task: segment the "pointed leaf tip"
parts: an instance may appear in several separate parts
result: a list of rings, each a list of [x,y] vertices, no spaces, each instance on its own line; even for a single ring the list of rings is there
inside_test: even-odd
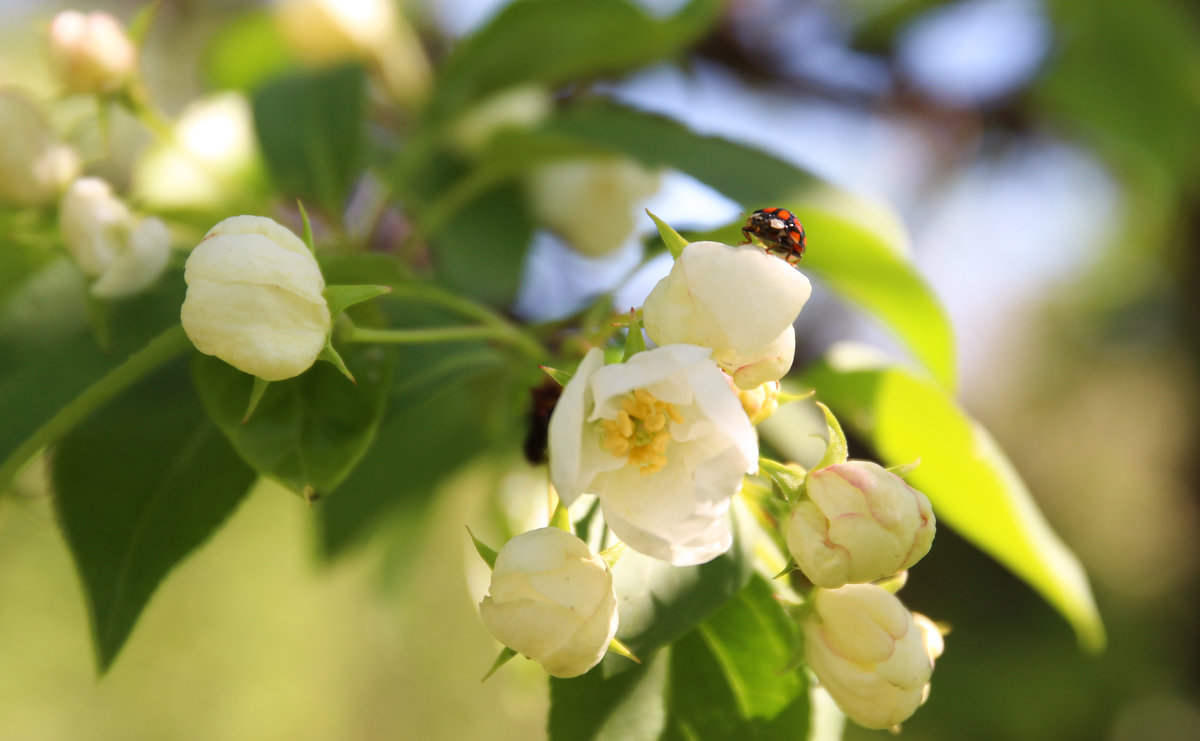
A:
[[[511,648],[505,647],[500,653],[490,669],[481,679],[481,683],[485,682],[502,666],[518,654]]]
[[[466,528],[477,552],[480,556],[490,568],[494,569],[498,553],[493,549],[488,546],[476,537],[468,526]]]

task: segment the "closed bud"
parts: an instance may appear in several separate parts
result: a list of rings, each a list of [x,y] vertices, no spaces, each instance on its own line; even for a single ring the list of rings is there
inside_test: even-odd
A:
[[[182,326],[193,343],[202,353],[216,356],[240,370],[270,382],[298,376],[313,364],[327,342],[332,322],[323,292],[325,284],[317,262],[304,243],[289,230],[268,218],[255,216],[234,216],[215,225],[189,256],[184,270],[187,290],[181,313]]]
[[[833,590],[817,589],[812,594],[813,605],[802,626],[808,663],[823,687],[847,716],[859,725],[874,729],[892,728],[910,717],[927,698],[936,650],[940,653],[940,645],[928,640],[926,631],[896,597],[881,587],[869,584],[854,584]]]
[[[69,92],[88,94],[112,94],[124,88],[135,76],[137,69],[137,51],[125,30],[113,16],[99,11],[85,14],[78,11],[70,10],[61,12],[52,20],[49,30],[49,54],[51,63],[59,78]]]
[[[15,88],[2,88],[0,92],[0,167],[0,202],[24,206],[39,205],[56,200],[66,186],[79,173],[80,163],[74,151],[59,141],[50,128],[42,112],[33,100]]]
[[[742,389],[737,386],[732,377],[726,376],[733,391],[737,394],[742,406],[753,425],[757,425],[771,417],[778,408],[781,386],[779,381],[770,381],[749,389]]]
[[[833,588],[844,584],[874,581],[911,567],[929,551],[936,529],[935,520],[929,500],[920,492],[908,486],[903,479],[870,461],[848,461],[810,472],[806,480],[808,499],[799,503],[792,512],[787,532],[788,547],[799,568],[812,583],[820,587]]]
[[[592,257],[601,257],[619,248],[632,236],[642,202],[658,189],[660,181],[658,173],[645,168],[632,159],[621,157],[572,160],[548,164],[538,168],[531,174],[527,183],[530,205],[537,221],[559,235],[576,251]]]
[[[522,533],[506,543],[497,555],[488,594],[480,604],[481,619],[490,633],[501,643],[539,663],[554,677],[573,677],[585,673],[601,660],[615,634],[618,623],[617,607],[612,575],[607,563],[577,537],[558,528],[549,527]]]
[[[99,297],[114,298],[137,293],[157,279],[167,265],[170,248],[170,239],[165,225],[158,219],[151,217],[139,219],[133,216],[125,204],[114,195],[108,183],[99,178],[89,177],[76,180],[64,195],[60,208],[59,223],[65,245],[84,273],[94,280],[90,292]]]
[[[650,293],[643,306],[643,323],[650,338],[659,345],[681,343],[701,345],[713,349],[713,358],[741,389],[752,389],[766,382],[780,379],[791,367],[796,342],[792,324],[812,292],[808,279],[789,264],[755,247],[738,248],[714,242],[697,242],[687,245],[669,273]]]

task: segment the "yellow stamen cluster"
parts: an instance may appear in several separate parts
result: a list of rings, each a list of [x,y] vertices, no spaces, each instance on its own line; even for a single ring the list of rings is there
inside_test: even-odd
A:
[[[640,467],[640,475],[649,475],[662,469],[668,462],[665,452],[671,439],[667,426],[668,419],[681,424],[684,418],[674,405],[661,401],[645,389],[637,389],[626,396],[615,419],[606,419],[599,421],[604,434],[603,447],[617,457],[628,456],[628,464]]]

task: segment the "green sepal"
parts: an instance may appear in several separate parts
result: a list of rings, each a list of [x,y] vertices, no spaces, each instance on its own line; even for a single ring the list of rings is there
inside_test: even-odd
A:
[[[911,462],[888,467],[886,467],[886,470],[902,478],[904,478],[918,467],[922,459],[918,458]]]
[[[689,243],[671,227],[664,222],[658,217],[647,209],[646,212],[655,223],[662,239],[669,252],[674,259],[678,259],[681,255],[684,249]]]
[[[908,571],[904,570],[886,578],[873,582],[878,586],[893,594],[897,593],[906,585],[908,578]]]
[[[572,373],[547,366],[538,366],[544,372],[552,379],[561,386],[564,386],[569,382],[573,375]]]
[[[794,505],[807,497],[805,485],[807,473],[805,469],[797,464],[783,464],[767,458],[760,457],[759,466],[774,482],[779,488],[790,505]]]
[[[392,292],[392,287],[384,285],[335,285],[324,288],[323,295],[326,300],[331,317],[336,318],[344,312],[347,308]]]
[[[848,457],[848,448],[845,435],[837,419],[826,405],[817,401],[817,405],[822,410],[826,418],[829,442],[823,455],[819,462],[814,466],[814,470],[845,462]]]
[[[568,510],[559,499],[550,517],[549,526],[554,527],[569,533],[573,533]]]
[[[796,394],[785,391],[781,389],[777,398],[777,402],[780,406],[793,402],[806,400],[812,398],[816,393],[816,389],[811,389],[807,392]]]
[[[297,206],[302,219],[302,238],[309,251],[315,255],[315,246],[313,233],[310,220],[301,199],[297,198]]]
[[[357,381],[349,370],[340,354],[335,350],[330,339],[327,338],[326,345],[318,356],[317,360],[323,360],[332,364],[348,379],[357,386]]]
[[[622,362],[628,361],[634,355],[647,349],[644,336],[643,337],[641,317],[637,311],[630,311],[630,318]]]
[[[784,577],[798,569],[798,565],[793,557],[789,556],[788,560],[783,569],[771,577],[774,580]]]
[[[618,541],[615,545],[602,551],[598,554],[608,565],[610,569],[614,567],[619,559],[626,551],[626,544]]]
[[[475,536],[468,526],[467,531],[471,538],[477,553],[485,562],[490,568],[494,569],[496,560],[498,556],[498,552],[485,544]]]
[[[161,0],[154,0],[138,10],[128,26],[127,33],[134,45],[140,49],[143,45],[159,9],[161,5]]]
[[[517,655],[517,652],[510,648],[505,647],[500,653],[490,669],[481,679],[481,683],[486,681],[502,666]]]
[[[609,643],[608,651],[624,657],[638,664],[642,664],[642,661],[624,644],[618,639],[614,637]]]
[[[255,376],[248,404],[245,412],[241,421],[243,425],[249,420],[261,400],[267,389],[270,382],[259,377]]]

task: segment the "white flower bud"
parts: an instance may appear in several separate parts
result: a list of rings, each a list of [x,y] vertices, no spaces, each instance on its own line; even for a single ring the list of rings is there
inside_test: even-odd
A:
[[[870,584],[853,584],[835,590],[815,589],[812,596],[813,606],[802,626],[809,665],[824,688],[849,718],[866,728],[881,729],[894,727],[911,716],[927,697],[937,646],[898,599],[884,588]]]
[[[581,494],[598,494],[607,524],[618,537],[636,551],[680,566],[707,562],[730,549],[732,536],[725,516],[745,474],[757,471],[757,436],[739,402],[705,348],[689,345],[670,345],[635,354],[625,363],[604,366],[602,350],[592,348],[562,392],[549,423],[550,476],[563,502],[569,507]]]
[[[539,663],[553,676],[566,678],[581,675],[600,662],[615,634],[619,622],[612,574],[606,562],[577,537],[558,528],[548,527],[523,533],[510,540],[499,552],[492,575],[489,593],[480,604],[481,618],[488,631],[503,644]]]
[[[242,94],[226,92],[191,102],[182,110],[170,141],[151,146],[137,162],[133,175],[133,190],[139,200],[149,207],[171,210],[214,209],[227,204],[240,193],[251,192],[265,180],[257,148],[250,105]]]
[[[165,225],[156,218],[137,219],[113,193],[108,183],[98,178],[89,177],[76,180],[67,191],[61,203],[59,219],[63,239],[69,251],[86,275],[96,279],[91,288],[93,295],[110,298],[125,296],[138,292],[157,279],[166,267],[170,249],[170,239]]]
[[[819,587],[832,588],[845,584],[870,582],[909,568],[929,552],[935,533],[935,520],[929,500],[920,492],[908,486],[900,477],[870,461],[849,461],[810,472],[807,477],[808,500],[800,502],[793,511],[787,531],[788,546],[800,569],[811,582]]]
[[[181,312],[182,324],[189,338],[201,352],[218,357],[242,371],[272,381],[295,377],[309,368],[324,348],[332,322],[323,293],[325,284],[316,261],[304,243],[286,228],[268,218],[255,216],[234,216],[215,225],[190,255],[185,266],[186,295]]]
[[[137,72],[137,51],[125,30],[113,16],[99,11],[86,14],[72,10],[60,12],[52,21],[49,30],[49,57],[54,70],[69,92],[88,94],[109,94],[119,91],[131,81]]]
[[[750,389],[783,376],[791,367],[795,338],[792,325],[812,290],[807,278],[785,262],[754,247],[738,248],[714,242],[689,243],[666,277],[653,288],[643,306],[643,322],[649,337],[659,345],[683,343],[712,347],[714,360],[732,377],[739,388]]]
[[[536,220],[558,234],[577,252],[594,257],[606,255],[624,244],[633,234],[642,202],[659,189],[660,175],[623,156],[610,158],[574,160],[552,163],[537,168],[527,180],[530,206]]]
[[[454,125],[451,132],[452,143],[465,153],[474,154],[481,151],[492,136],[506,129],[523,130],[533,128],[548,117],[553,107],[550,91],[539,85],[526,84],[507,88],[488,97],[465,112]]]
[[[74,152],[56,138],[42,112],[30,98],[14,88],[2,88],[0,92],[0,167],[0,202],[21,205],[37,205],[52,201],[60,195],[63,188],[77,176],[80,166],[78,158]]]

